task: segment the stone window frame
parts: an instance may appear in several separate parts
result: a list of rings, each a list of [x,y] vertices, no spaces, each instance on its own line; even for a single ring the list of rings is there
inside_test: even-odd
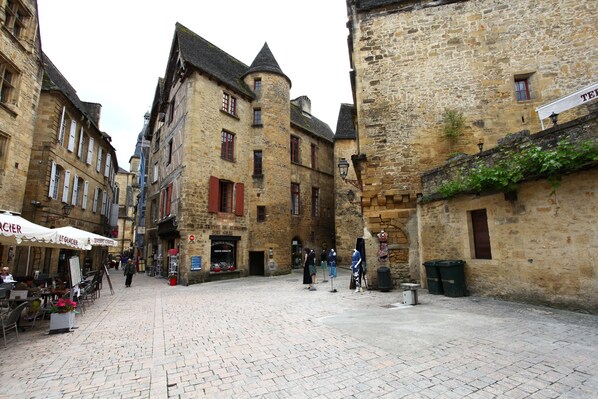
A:
[[[4,28],[14,37],[18,40],[22,40],[26,39],[29,32],[30,21],[32,20],[32,14],[22,2],[18,0],[7,0],[5,7],[5,13]]]
[[[237,98],[231,94],[225,91],[223,91],[222,100],[222,106],[221,110],[226,113],[232,115],[236,117],[237,115]]]
[[[261,150],[254,150],[253,165],[253,176],[263,176],[263,151]]]
[[[253,111],[253,125],[251,125],[255,127],[259,127],[263,126],[261,108],[254,108]]]
[[[300,138],[297,136],[292,135],[290,139],[290,154],[291,162],[297,164],[301,165],[300,152]]]
[[[300,216],[301,214],[301,203],[300,199],[301,195],[301,190],[300,183],[291,183],[290,191],[291,195],[291,215],[294,216]]]
[[[1,131],[0,132],[0,172],[2,172],[6,169],[6,165],[8,158],[7,154],[9,146],[10,137],[11,136]]]
[[[258,223],[262,223],[266,221],[266,207],[264,206],[257,206],[256,215],[256,220]]]
[[[0,54],[0,104],[5,107],[16,107],[18,104],[18,98],[21,74],[18,68],[15,66],[4,57],[4,54]],[[9,74],[8,80],[7,78],[7,74]]]
[[[319,207],[320,209],[320,189],[317,187],[312,187],[312,205],[311,216],[315,218],[319,216],[320,212]]]
[[[221,134],[221,159],[232,162],[236,161],[235,160],[235,147],[236,135],[233,133],[225,129],[222,129]]]
[[[262,85],[262,81],[261,78],[255,78],[254,81],[254,86],[253,88],[254,92],[258,93],[261,92]]]
[[[524,73],[514,74],[513,79],[515,100],[520,103],[530,101],[535,99],[535,94],[533,90],[532,78],[535,72],[528,72]]]

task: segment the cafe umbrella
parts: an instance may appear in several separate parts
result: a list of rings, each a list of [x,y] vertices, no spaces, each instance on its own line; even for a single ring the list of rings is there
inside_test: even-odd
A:
[[[64,234],[65,236],[74,237],[84,242],[89,245],[94,246],[110,246],[114,247],[118,245],[117,241],[104,236],[83,230],[70,226],[51,229],[61,234]]]

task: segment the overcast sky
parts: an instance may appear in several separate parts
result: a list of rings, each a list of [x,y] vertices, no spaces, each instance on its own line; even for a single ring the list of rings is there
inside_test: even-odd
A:
[[[193,0],[38,0],[42,49],[74,88],[82,101],[102,103],[100,128],[112,137],[112,143],[117,151],[119,166],[128,170],[130,157],[133,153],[137,137],[143,126],[143,116],[150,108],[158,78],[164,75],[176,22],[180,23],[232,56],[250,65],[266,41],[283,72],[292,80],[291,99],[306,94],[312,101],[312,115],[327,123],[334,132],[341,103],[352,103],[349,75],[350,68],[348,55],[345,0],[231,0],[221,1]]]

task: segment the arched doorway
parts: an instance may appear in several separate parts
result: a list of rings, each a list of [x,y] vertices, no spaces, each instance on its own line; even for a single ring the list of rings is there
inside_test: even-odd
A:
[[[299,237],[293,237],[291,244],[291,252],[292,256],[291,263],[291,267],[294,269],[301,268],[303,260],[303,248],[302,243]]]

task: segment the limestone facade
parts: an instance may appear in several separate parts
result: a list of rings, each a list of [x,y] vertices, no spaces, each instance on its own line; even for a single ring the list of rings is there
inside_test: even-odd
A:
[[[176,260],[179,284],[192,284],[214,279],[254,275],[271,275],[290,272],[291,267],[303,267],[302,248],[309,247],[319,252],[323,246],[330,248],[334,239],[333,135],[331,129],[312,115],[308,97],[290,99],[291,80],[282,72],[266,44],[250,67],[241,63],[178,23],[165,76],[159,81],[149,124],[151,143],[148,163],[147,258],[155,259],[164,275],[170,274],[170,260]],[[203,62],[208,58],[221,61],[217,67]],[[178,258],[169,257],[169,250],[178,253]]]
[[[70,226],[110,237],[117,220],[117,210],[115,206],[115,171],[118,167],[115,151],[111,144],[110,136],[99,129],[100,104],[82,102],[72,87],[51,61],[44,55],[44,78],[36,120],[23,205],[23,216],[30,221],[48,227]],[[83,271],[100,268],[108,251],[102,247],[94,247],[91,251],[77,252],[69,250],[36,249],[29,266],[25,265],[27,257],[17,252],[16,273],[34,270],[53,275],[65,273],[68,269],[68,257],[78,254]],[[64,214],[65,205],[70,208],[68,215]]]
[[[347,0],[349,39],[358,135],[358,153],[362,160],[356,170],[363,185],[363,216],[368,253],[373,255],[379,244],[374,236],[381,230],[388,231],[390,260],[381,264],[368,256],[369,271],[375,273],[377,266],[389,266],[395,281],[420,280],[422,255],[419,244],[416,198],[422,191],[420,173],[442,164],[453,152],[478,153],[477,143],[483,141],[485,149],[494,147],[501,137],[525,129],[536,132],[542,128],[534,108],[598,81],[598,65],[593,61],[598,51],[595,29],[598,12],[593,1],[545,1],[540,9],[537,2],[497,0],[451,0],[433,1]],[[445,109],[463,114],[464,123],[457,136],[451,140],[445,137]],[[558,115],[560,124],[588,114],[588,107],[582,106]]]
[[[22,209],[32,144],[36,112],[40,93],[43,69],[38,24],[37,3],[33,0],[8,1],[2,0],[0,4],[0,81],[1,88],[0,103],[0,209],[20,213]],[[14,250],[0,245],[0,263],[12,267]]]

